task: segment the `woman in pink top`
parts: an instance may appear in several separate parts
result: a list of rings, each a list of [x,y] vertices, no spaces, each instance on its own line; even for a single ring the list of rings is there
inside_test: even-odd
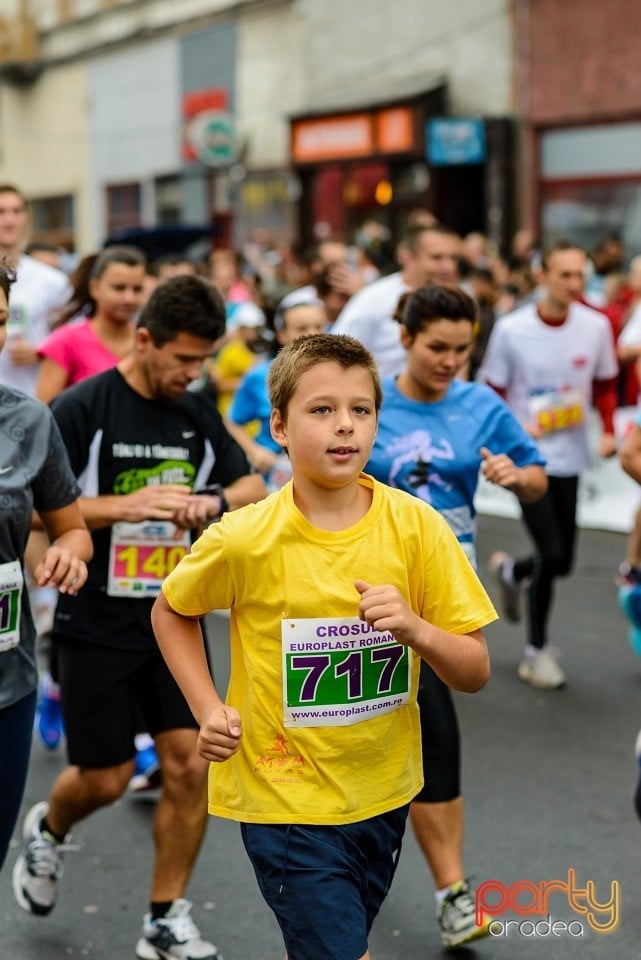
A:
[[[114,366],[133,349],[133,317],[142,305],[145,274],[145,257],[137,248],[124,246],[108,247],[93,258],[86,258],[76,272],[73,294],[69,306],[53,332],[40,344],[38,351],[41,361],[35,396],[48,404],[65,388]]]

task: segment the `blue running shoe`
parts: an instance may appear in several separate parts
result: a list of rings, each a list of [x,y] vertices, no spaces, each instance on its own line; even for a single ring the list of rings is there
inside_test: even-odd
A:
[[[618,600],[621,610],[628,619],[630,623],[628,638],[631,649],[636,655],[641,657],[641,584],[637,584],[632,586],[628,585],[620,586],[618,590]]]
[[[36,729],[43,746],[50,751],[58,748],[64,733],[64,726],[59,692],[55,684],[49,683],[45,680],[41,688],[41,693],[36,713]]]
[[[154,746],[150,745],[136,751],[134,776],[131,779],[129,785],[129,791],[136,794],[144,793],[158,789],[161,784],[161,772],[158,757]]]

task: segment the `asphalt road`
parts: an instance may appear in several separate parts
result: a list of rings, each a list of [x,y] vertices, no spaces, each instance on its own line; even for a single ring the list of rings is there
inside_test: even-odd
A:
[[[370,944],[373,960],[413,960],[450,955],[466,960],[533,958],[549,960],[641,959],[640,853],[641,827],[631,805],[636,772],[632,746],[641,723],[641,662],[628,648],[625,622],[617,609],[612,577],[624,550],[624,536],[582,530],[576,572],[558,591],[552,631],[570,682],[564,691],[537,692],[519,682],[515,673],[522,642],[522,628],[501,622],[487,631],[494,673],[485,690],[474,696],[456,695],[463,737],[464,794],[466,805],[466,868],[478,885],[493,879],[506,894],[522,880],[522,903],[530,902],[542,881],[567,882],[571,870],[581,891],[591,880],[593,901],[607,902],[614,882],[618,885],[618,926],[608,934],[594,932],[586,916],[579,911],[586,894],[574,894],[574,906],[564,887],[550,893],[548,907],[557,935],[531,936],[532,922],[541,919],[509,912],[498,917],[497,935],[448,955],[441,949],[434,913],[432,880],[408,831],[395,883],[374,928]],[[27,916],[14,904],[10,880],[14,850],[0,880],[0,960],[51,960],[86,957],[95,960],[132,960],[148,892],[153,804],[126,798],[77,827],[73,837],[82,849],[69,855],[57,910],[44,919]],[[235,824],[213,819],[188,894],[195,904],[194,915],[204,934],[215,942],[227,960],[282,960],[284,953],[276,924],[261,900]],[[496,547],[525,551],[527,538],[518,522],[483,517],[480,522],[479,555],[482,563]],[[43,797],[65,760],[60,752],[48,754],[35,744],[24,809]],[[227,672],[226,619],[212,619],[212,646],[219,679]]]

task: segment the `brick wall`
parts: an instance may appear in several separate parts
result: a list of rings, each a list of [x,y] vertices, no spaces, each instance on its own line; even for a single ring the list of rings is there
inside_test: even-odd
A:
[[[527,88],[529,103],[521,103],[521,109],[533,124],[551,124],[576,121],[588,122],[604,119],[641,115],[641,57],[639,53],[639,35],[641,31],[641,0],[529,0],[529,79],[527,60],[519,59],[521,89]],[[526,26],[521,19],[519,30]]]

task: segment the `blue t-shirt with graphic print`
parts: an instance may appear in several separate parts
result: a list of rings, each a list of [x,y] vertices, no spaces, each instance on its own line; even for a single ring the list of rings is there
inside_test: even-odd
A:
[[[401,394],[393,377],[383,379],[384,396],[376,441],[366,471],[381,481],[406,491],[432,505],[446,520],[461,543],[473,545],[475,534],[475,511],[473,502],[482,460],[480,449],[485,446],[494,454],[505,453],[519,467],[535,464],[546,465],[536,445],[495,391],[482,384],[453,380],[443,400],[432,402],[415,401]]]

